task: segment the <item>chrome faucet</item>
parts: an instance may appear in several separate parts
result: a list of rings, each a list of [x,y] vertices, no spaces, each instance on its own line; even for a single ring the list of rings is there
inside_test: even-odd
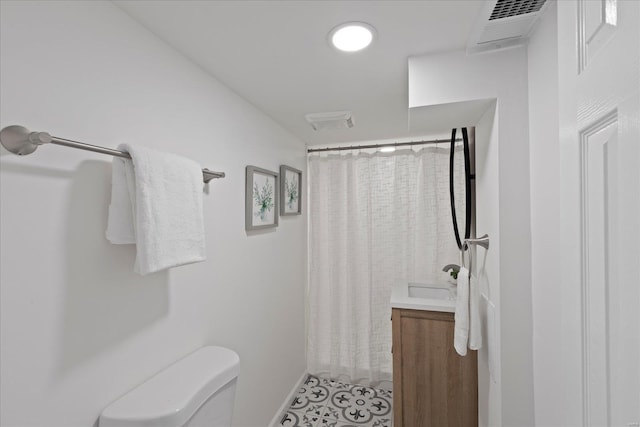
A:
[[[456,264],[447,264],[443,269],[444,272],[449,272],[449,273],[453,278],[457,280],[457,276],[459,271],[460,271],[460,266]]]

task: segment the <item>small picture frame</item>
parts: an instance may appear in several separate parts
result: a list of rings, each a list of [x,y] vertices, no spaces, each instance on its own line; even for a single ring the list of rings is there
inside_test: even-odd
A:
[[[279,177],[278,173],[254,166],[246,166],[246,173],[245,215],[245,228],[247,231],[264,229],[278,226],[279,194]]]
[[[291,215],[301,215],[302,197],[302,172],[299,170],[289,166],[281,165],[280,168],[280,215],[284,216]]]

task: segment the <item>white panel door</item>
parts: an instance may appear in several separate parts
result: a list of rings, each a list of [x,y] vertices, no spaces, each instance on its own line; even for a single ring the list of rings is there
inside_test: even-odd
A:
[[[567,413],[566,426],[640,426],[640,28],[640,0],[564,0],[558,2],[560,133],[562,164],[562,245],[564,260],[564,274],[562,281],[563,315],[562,323],[563,343],[562,354]]]

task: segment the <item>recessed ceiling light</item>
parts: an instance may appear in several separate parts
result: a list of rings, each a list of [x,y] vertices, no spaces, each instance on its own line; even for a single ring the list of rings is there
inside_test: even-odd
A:
[[[381,148],[380,147],[379,151],[384,153],[388,153],[393,152],[397,149],[393,146],[385,146]]]
[[[329,39],[331,43],[336,49],[347,52],[355,52],[363,49],[370,45],[373,40],[375,30],[371,25],[360,22],[348,22],[340,25],[334,28],[329,34]]]

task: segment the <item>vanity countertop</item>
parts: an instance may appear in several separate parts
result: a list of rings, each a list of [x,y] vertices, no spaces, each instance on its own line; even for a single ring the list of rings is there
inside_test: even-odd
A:
[[[402,282],[394,284],[390,300],[392,308],[398,308],[428,311],[449,312],[455,312],[455,291],[450,290],[450,285],[446,284],[432,284],[413,282]]]

